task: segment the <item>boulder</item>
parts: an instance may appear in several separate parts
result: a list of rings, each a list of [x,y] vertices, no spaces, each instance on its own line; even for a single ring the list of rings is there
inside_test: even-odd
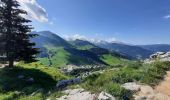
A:
[[[122,87],[128,90],[135,91],[139,91],[141,86],[141,85],[136,84],[138,83],[132,82],[128,82],[130,83],[126,83],[122,85]]]
[[[154,94],[154,91],[152,87],[150,86],[141,86],[140,91],[141,89],[141,93],[145,95],[146,93],[146,95],[150,94]]]
[[[71,80],[74,82],[72,83],[77,84],[81,82],[81,78],[76,78]]]
[[[67,80],[62,80],[60,81],[56,84],[57,89],[61,89],[66,87],[68,84],[69,83],[71,82]]]
[[[75,79],[63,80],[59,81],[56,85],[57,90],[58,89],[62,89],[68,86],[68,85],[77,84],[81,82],[81,78],[73,78]]]
[[[98,97],[99,100],[116,100],[116,98],[109,94],[105,92],[101,92]]]

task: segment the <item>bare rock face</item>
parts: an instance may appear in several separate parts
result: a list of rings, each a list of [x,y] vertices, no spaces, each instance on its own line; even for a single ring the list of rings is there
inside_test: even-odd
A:
[[[153,59],[159,58],[161,62],[162,61],[170,61],[170,52],[158,52],[154,54],[153,53],[150,57],[150,60],[155,60]]]
[[[150,58],[145,60],[145,63],[151,63],[155,61],[157,59],[159,59],[161,61],[170,61],[170,52],[158,52],[156,53],[151,55]]]
[[[150,58],[150,59],[154,59],[160,57],[165,57],[163,56],[167,54],[164,52],[158,52],[156,53],[151,55]]]
[[[101,92],[99,95],[98,100],[116,100],[116,98],[109,94],[105,92]]]

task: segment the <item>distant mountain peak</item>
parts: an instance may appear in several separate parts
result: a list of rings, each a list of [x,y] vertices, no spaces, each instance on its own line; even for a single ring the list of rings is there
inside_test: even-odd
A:
[[[94,40],[89,40],[89,42],[96,44],[105,44],[110,43],[113,44],[111,43],[116,44],[125,44],[129,45],[129,44],[119,41],[109,41],[105,40],[93,39]]]

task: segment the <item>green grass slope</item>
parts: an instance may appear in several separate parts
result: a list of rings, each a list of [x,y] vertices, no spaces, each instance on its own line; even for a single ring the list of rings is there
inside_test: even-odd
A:
[[[111,66],[115,65],[119,65],[122,64],[123,61],[124,60],[118,57],[116,57],[110,54],[105,54],[101,56],[100,59],[106,63]]]
[[[40,62],[45,65],[47,66],[50,65],[50,61],[53,67],[63,67],[67,65],[68,64],[73,64],[77,65],[81,64],[81,65],[85,64],[89,64],[93,62],[89,61],[88,60],[85,56],[84,58],[78,55],[73,55],[73,54],[68,52],[68,51],[61,47],[59,48],[49,48],[48,46],[49,51],[50,51],[49,55],[53,55],[49,58],[45,57],[46,58],[39,58]]]
[[[13,68],[6,68],[0,69],[0,100],[44,100],[48,97],[53,96],[57,96],[62,94],[53,90],[55,90],[55,86],[57,82],[58,81],[64,79],[68,79],[69,77],[63,74],[56,70],[58,69],[52,68],[53,67],[48,68],[38,63],[25,64],[21,63],[20,64]],[[29,83],[26,81],[30,78],[31,78],[35,79],[33,83]],[[19,76],[24,76],[23,78],[19,78]],[[52,93],[48,94],[49,90]],[[34,93],[36,94],[33,94]]]

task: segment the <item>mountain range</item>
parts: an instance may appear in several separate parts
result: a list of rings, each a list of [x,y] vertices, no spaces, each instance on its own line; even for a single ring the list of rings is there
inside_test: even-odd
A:
[[[149,57],[152,54],[156,52],[161,51],[165,52],[170,51],[170,45],[166,44],[143,45],[131,45],[119,42],[108,42],[104,41],[98,42],[93,42],[85,40],[78,39],[74,40],[66,40],[62,38],[56,34],[49,31],[45,31],[37,32],[32,32],[32,33],[40,35],[38,37],[31,39],[31,41],[36,43],[36,47],[40,48],[41,54],[40,52],[39,59],[41,63],[48,65],[54,65],[58,67],[61,67],[69,64],[78,65],[96,64],[111,65],[117,64],[121,62],[122,59],[145,59]]]
[[[41,54],[40,52],[39,58],[40,62],[44,64],[49,66],[50,65],[54,66],[59,67],[65,66],[70,64],[75,65],[102,65],[110,65],[118,63],[121,59],[125,59],[126,57],[117,53],[97,46],[87,41],[79,40],[71,41],[67,41],[55,34],[49,31],[47,31],[35,32],[35,31],[31,33],[33,33],[38,35],[38,36],[32,39],[31,40],[31,41],[36,43],[36,47],[39,48],[40,48]]]
[[[170,45],[168,44],[161,44],[145,45],[132,45],[124,43],[112,42],[114,43],[106,42],[96,42],[98,43],[93,43],[98,46],[112,51],[116,51],[117,52],[125,55],[134,59],[144,59],[149,58],[151,54],[158,52],[166,52],[170,51]]]

